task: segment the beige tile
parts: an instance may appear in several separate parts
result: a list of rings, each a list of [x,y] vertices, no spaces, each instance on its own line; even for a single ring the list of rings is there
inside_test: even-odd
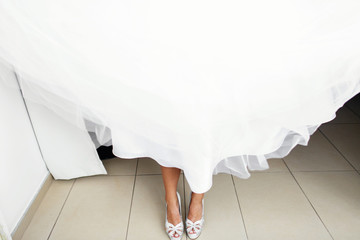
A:
[[[340,170],[354,170],[351,166],[341,155],[326,138],[322,135],[320,131],[316,131],[311,137],[308,146],[304,146],[298,145],[291,151],[289,155],[284,158],[285,161],[291,171],[317,171]]]
[[[125,239],[131,201],[134,180],[134,176],[95,176],[76,179],[73,187],[51,235],[49,240],[88,240],[111,239]]]
[[[139,158],[139,162],[137,172],[138,175],[151,174],[161,174],[161,170],[160,166],[156,161],[151,158],[147,157],[142,157],[144,158]]]
[[[231,175],[227,174],[219,174],[213,176],[213,186],[209,191],[205,193],[204,206],[204,219],[205,217],[204,227],[202,232],[198,239],[214,240],[227,239],[234,239],[238,240],[247,239],[237,198]],[[186,212],[188,213],[190,193],[190,189],[188,184],[186,184],[186,192],[185,196],[186,200]]]
[[[149,240],[153,239],[160,240],[162,239],[167,240],[169,239],[165,231],[165,193],[161,175],[144,175],[136,177],[136,181],[132,205],[128,234],[127,240],[135,240],[144,239]],[[184,194],[183,177],[181,173],[178,185],[178,190],[181,196],[182,202],[182,209],[184,209],[183,192]],[[183,215],[184,217],[184,211],[182,211]],[[183,239],[185,239],[184,235]]]
[[[63,206],[71,188],[75,180],[53,180],[53,181],[50,187],[32,219],[21,240],[47,240],[59,214]]]
[[[269,169],[264,171],[265,172],[287,172],[289,171],[286,165],[285,164],[283,159],[268,159]]]
[[[347,102],[346,103],[345,105],[358,115],[360,116],[360,94],[358,94],[355,96]]]
[[[334,124],[332,125],[325,125],[320,127],[321,130],[329,139],[344,156],[357,170],[360,170],[360,124]]]
[[[22,239],[23,236],[26,230],[30,224],[41,203],[53,182],[54,180],[53,176],[49,173],[43,183],[39,191],[36,195],[36,196],[31,203],[29,207],[22,218],[17,227],[12,233],[11,235],[13,240],[17,240]]]
[[[138,160],[137,158],[133,159],[128,159],[114,158],[110,158],[112,159],[108,159],[102,160],[102,161],[108,173],[108,175],[135,175],[137,162]]]
[[[267,240],[271,239],[282,240],[305,240],[318,240],[323,239],[330,240],[331,237],[290,173],[270,173],[264,174],[258,173],[254,173],[249,179],[243,180],[234,177],[235,184],[249,239],[254,240]]]
[[[278,159],[274,158],[272,159],[268,159],[267,161],[269,165],[269,169],[265,170],[257,171],[250,171],[248,172],[257,173],[261,173],[278,172],[289,172],[289,171],[284,162],[283,159],[279,158]]]
[[[296,178],[330,232],[335,240],[356,240],[360,239],[360,175],[355,171],[350,172],[309,172],[295,173]]]
[[[156,174],[162,174],[161,171],[161,166],[153,159],[149,157],[141,157],[143,158],[139,158],[139,162],[137,170],[137,175],[141,175]],[[183,173],[183,170],[181,170],[181,173]]]
[[[347,107],[346,106],[342,106],[336,113],[336,118],[328,123],[327,124],[345,123],[360,123],[360,118],[355,114]]]

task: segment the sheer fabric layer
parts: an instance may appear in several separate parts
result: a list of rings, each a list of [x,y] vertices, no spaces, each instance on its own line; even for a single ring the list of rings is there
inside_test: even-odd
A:
[[[99,144],[114,144],[114,154],[122,158],[151,157],[164,166],[182,168],[193,192],[205,192],[211,187],[212,175],[221,172],[230,173],[243,178],[249,177],[249,170],[262,170],[268,168],[266,159],[284,157],[298,144],[306,145],[310,136],[321,124],[334,118],[336,110],[359,91],[360,69],[360,2],[354,0],[314,1],[307,0],[243,1],[228,0],[222,1],[183,1],[179,2],[138,0],[132,1],[52,1],[38,0],[28,1],[19,0],[15,1],[0,1],[0,60],[1,64],[16,71],[21,84],[32,90],[25,98],[45,105],[68,121],[80,127],[86,122],[86,131],[92,131]],[[0,77],[6,82],[5,73],[0,72]]]

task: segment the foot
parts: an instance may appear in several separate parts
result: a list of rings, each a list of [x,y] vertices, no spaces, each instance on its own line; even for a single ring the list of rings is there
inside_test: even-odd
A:
[[[190,239],[197,239],[201,233],[204,221],[204,215],[203,217],[204,211],[204,205],[203,207],[204,198],[203,200],[204,194],[200,194],[192,193],[191,196],[190,204],[189,208],[189,212],[188,216],[186,220],[186,228],[187,234]]]
[[[181,210],[180,205],[181,203],[180,196],[177,192],[176,195],[176,200],[174,200],[171,196],[170,199],[167,195],[166,200],[166,214],[165,229],[170,239],[171,240],[179,240],[182,238],[184,227],[181,215]]]
[[[195,222],[201,219],[202,217],[202,200],[204,196],[204,194],[200,194],[192,193],[191,199],[188,216],[188,219],[192,221],[193,222]]]

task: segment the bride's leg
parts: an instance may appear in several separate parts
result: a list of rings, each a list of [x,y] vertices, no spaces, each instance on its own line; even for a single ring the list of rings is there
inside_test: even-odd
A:
[[[198,194],[193,192],[191,197],[191,201],[189,209],[188,218],[189,219],[194,222],[201,219],[202,217],[202,200],[204,196],[204,193]]]
[[[176,225],[181,222],[181,217],[179,214],[179,205],[178,201],[176,191],[177,193],[177,186],[181,170],[177,168],[170,168],[161,166],[162,175],[165,189],[165,198],[167,205],[167,215],[168,221],[174,225]]]

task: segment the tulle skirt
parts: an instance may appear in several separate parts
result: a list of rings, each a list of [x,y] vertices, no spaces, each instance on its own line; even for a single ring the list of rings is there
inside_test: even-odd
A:
[[[298,144],[306,145],[311,135],[321,124],[334,118],[336,110],[360,91],[360,1],[354,0],[258,0],[248,1],[230,0],[218,1],[112,0],[108,1],[92,0],[64,0],[60,1],[38,0],[0,0],[0,63],[16,72],[22,84],[32,90],[25,98],[45,105],[66,120],[95,134],[97,141],[103,145],[113,144],[114,154],[122,158],[151,157],[163,166],[181,168],[192,190],[199,193],[208,191],[212,184],[212,175],[223,172],[243,178],[250,177],[249,170],[262,170],[268,168],[267,159],[284,157]]]

